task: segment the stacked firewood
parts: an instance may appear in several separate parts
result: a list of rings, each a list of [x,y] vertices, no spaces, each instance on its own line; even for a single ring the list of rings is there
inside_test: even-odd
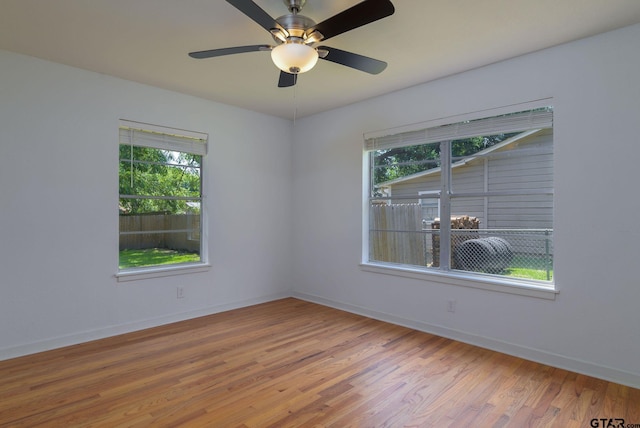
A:
[[[475,230],[479,229],[480,222],[478,218],[465,215],[460,216],[451,216],[451,228],[452,230],[456,229]],[[455,249],[458,244],[470,239],[478,238],[478,232],[460,233],[451,234],[451,247]],[[440,234],[432,234],[433,258],[432,267],[439,267],[440,255]],[[440,230],[440,219],[436,218],[432,224],[432,229]],[[455,269],[455,262],[453,256],[453,251],[451,251],[451,267]]]
[[[464,216],[457,216],[451,218],[451,229],[479,229],[479,221],[477,217]]]

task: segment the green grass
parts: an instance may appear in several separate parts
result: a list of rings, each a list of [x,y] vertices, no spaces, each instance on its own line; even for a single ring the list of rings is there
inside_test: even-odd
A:
[[[550,267],[549,272],[549,277],[547,277],[546,261],[543,257],[516,255],[514,255],[512,262],[509,268],[505,270],[504,275],[511,277],[518,278],[540,280],[546,281],[553,278],[553,267]]]
[[[130,250],[124,250],[120,251],[119,262],[119,269],[124,269],[128,268],[154,266],[172,264],[195,262],[200,262],[200,255],[195,253],[183,252],[168,249],[152,248],[154,249]]]

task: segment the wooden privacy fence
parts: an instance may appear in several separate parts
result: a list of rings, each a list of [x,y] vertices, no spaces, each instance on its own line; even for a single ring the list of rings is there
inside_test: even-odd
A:
[[[372,260],[421,266],[439,266],[440,248],[440,223],[438,218],[431,225],[431,229],[423,230],[422,213],[422,208],[420,204],[378,204],[372,206],[370,210],[370,256]],[[478,238],[478,232],[479,222],[477,218],[468,216],[452,216],[451,221],[451,228],[457,232],[452,235],[453,249],[462,242],[474,238]],[[455,267],[455,261],[452,253],[451,267]],[[466,229],[470,232],[459,233],[457,229]]]
[[[422,230],[422,210],[420,204],[411,204],[373,205],[370,209],[370,237],[369,241],[370,249],[370,256],[372,260],[404,264],[427,266],[427,246],[426,235]]]
[[[119,250],[134,249],[162,248],[185,251],[196,252],[200,250],[200,214],[169,215],[159,214],[151,215],[119,215],[120,229]]]

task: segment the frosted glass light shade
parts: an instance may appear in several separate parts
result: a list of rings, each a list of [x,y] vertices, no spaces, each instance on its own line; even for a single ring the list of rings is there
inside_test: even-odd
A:
[[[272,60],[279,69],[285,72],[293,74],[303,73],[313,68],[317,62],[318,58],[318,54],[315,49],[307,45],[299,43],[286,43],[277,46],[272,49],[271,54]]]

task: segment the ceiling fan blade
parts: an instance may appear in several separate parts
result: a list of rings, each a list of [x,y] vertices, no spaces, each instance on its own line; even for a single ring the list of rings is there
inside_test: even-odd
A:
[[[372,74],[379,74],[387,67],[387,63],[379,60],[345,51],[338,49],[325,46],[320,46],[316,49],[326,51],[329,53],[325,56],[321,56],[320,59],[322,59],[349,67]]]
[[[322,22],[307,30],[307,34],[311,34],[315,30],[319,31],[324,37],[320,40],[325,40],[351,30],[391,15],[394,13],[395,9],[390,0],[365,0],[358,4]]]
[[[202,59],[221,56],[235,54],[258,51],[269,51],[273,48],[269,45],[250,45],[248,46],[244,46],[225,48],[209,50],[193,52],[189,53],[190,57],[198,59]]]
[[[285,87],[290,87],[295,85],[297,81],[297,74],[292,74],[281,71],[280,74],[278,85],[278,87],[284,88]]]
[[[273,29],[278,29],[284,32],[284,34],[288,34],[280,24],[266,12],[251,0],[225,0],[230,4],[236,8],[265,29],[270,32]]]

